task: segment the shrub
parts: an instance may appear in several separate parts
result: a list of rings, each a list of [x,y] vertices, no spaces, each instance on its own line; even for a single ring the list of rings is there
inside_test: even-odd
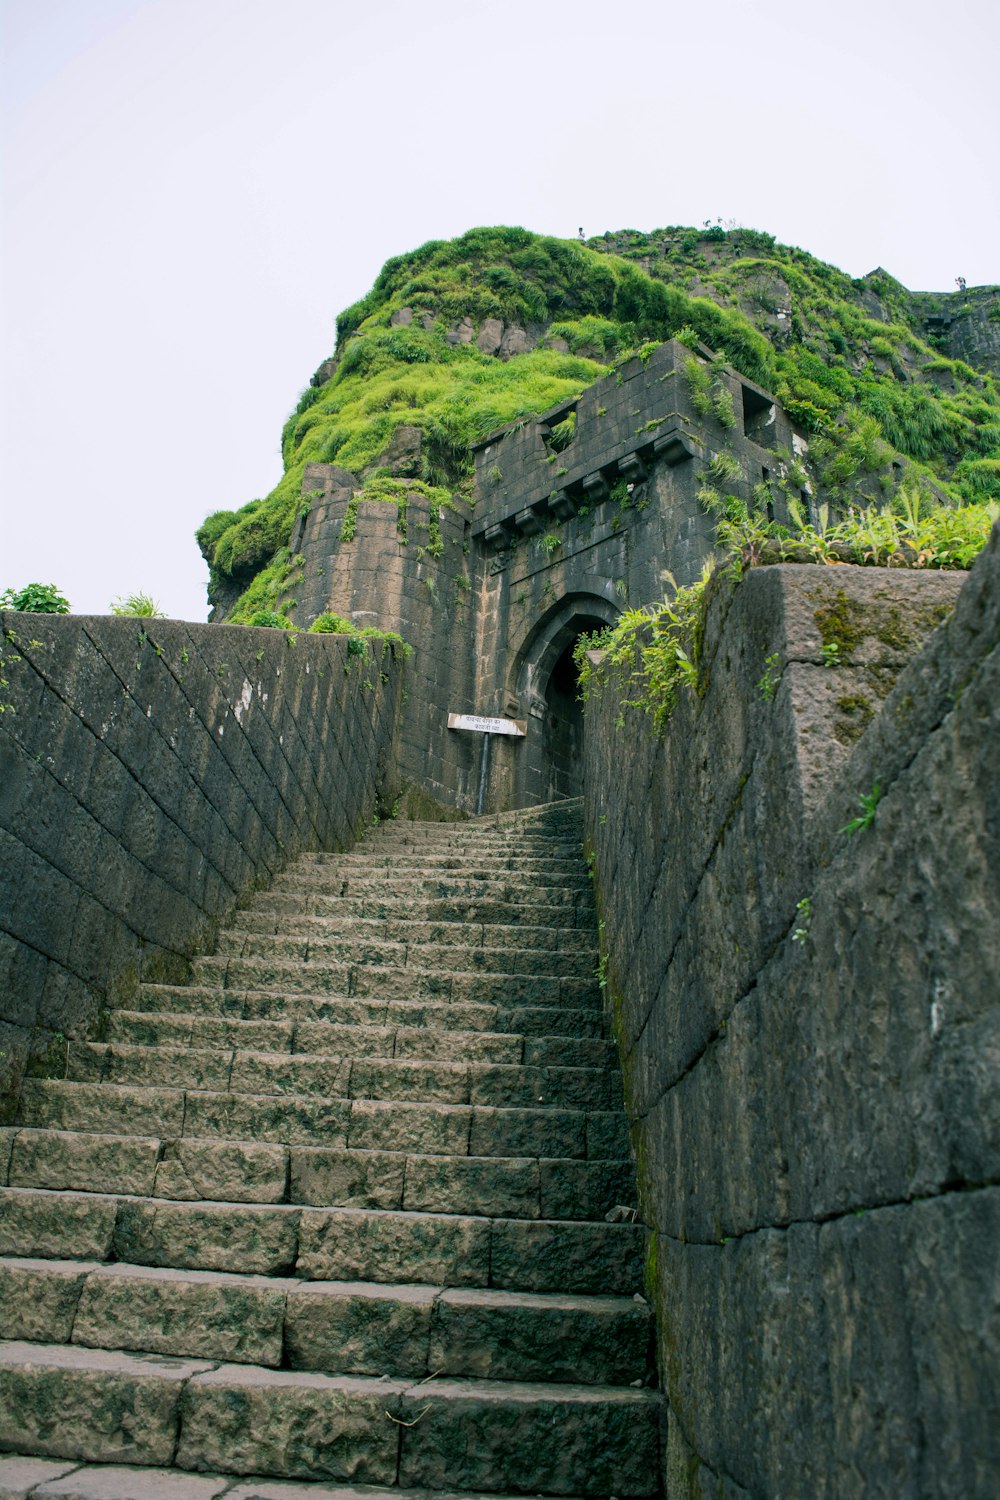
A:
[[[8,588],[0,597],[0,608],[21,612],[64,614],[70,611],[69,603],[63,595],[59,593],[55,585],[49,584],[30,583],[19,590]]]
[[[297,629],[288,618],[274,611],[268,610],[259,610],[253,614],[246,623],[253,627],[287,629]]]
[[[307,629],[312,633],[327,633],[352,635],[357,633],[357,628],[351,621],[340,615],[332,612],[326,612],[319,615]]]

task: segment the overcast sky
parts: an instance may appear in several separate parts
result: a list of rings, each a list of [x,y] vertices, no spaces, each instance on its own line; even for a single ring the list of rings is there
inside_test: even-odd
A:
[[[386,257],[479,224],[509,223],[563,236],[724,218],[765,229],[859,276],[880,263],[913,289],[952,290],[959,274],[971,285],[1000,281],[997,60],[1000,29],[998,0],[839,0],[836,5],[793,0],[593,3],[343,0],[1,0],[4,173],[0,587],[54,581],[78,612],[106,612],[113,596],[148,590],[172,616],[204,620],[206,572],[191,535],[206,513],[266,494],[280,476],[279,429],[313,370],[333,349],[335,314],[366,291]]]

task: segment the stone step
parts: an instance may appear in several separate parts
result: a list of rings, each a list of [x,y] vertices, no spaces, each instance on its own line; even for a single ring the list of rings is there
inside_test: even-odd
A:
[[[418,1212],[281,1205],[246,1205],[212,1201],[170,1201],[146,1197],[0,1187],[0,1256],[89,1260],[319,1280],[360,1280],[503,1289],[515,1291],[631,1296],[642,1288],[646,1236],[641,1224],[595,1221],[498,1218]]]
[[[429,999],[505,1005],[553,1006],[565,1003],[573,1009],[601,1008],[600,988],[596,980],[574,976],[510,974],[411,967],[387,967],[374,963],[327,963],[265,958],[245,959],[220,954],[197,957],[191,962],[191,981],[201,986],[258,990],[278,989],[285,993],[328,994],[343,997],[372,996],[382,999]]]
[[[607,1068],[571,1067],[542,1067],[481,1061],[463,1062],[363,1056],[335,1056],[102,1043],[70,1043],[67,1049],[66,1081],[168,1088],[340,1099],[373,1099],[531,1107],[553,1107],[606,1110],[621,1104],[617,1073]]]
[[[271,888],[273,893],[348,896],[370,895],[447,898],[485,896],[495,900],[531,902],[532,897],[543,904],[574,904],[582,898],[593,899],[590,875],[565,873],[557,877],[550,871],[501,871],[494,875],[480,868],[461,870],[440,869],[433,871],[416,864],[409,868],[402,867],[394,860],[381,865],[361,865],[348,867],[318,866],[307,874],[295,865],[276,877]]]
[[[231,928],[218,934],[215,947],[216,955],[299,961],[324,964],[372,964],[401,969],[477,972],[517,975],[564,975],[586,978],[593,975],[597,961],[597,949],[590,943],[563,950],[555,945],[541,949],[511,945],[495,948],[456,942],[438,943],[432,942],[370,941],[333,934],[305,935],[264,933]]]
[[[622,1386],[649,1378],[650,1310],[642,1298],[580,1296],[354,1282],[321,1282],[93,1262],[0,1257],[0,1327],[13,1339],[336,1373],[420,1377],[445,1375],[500,1380]]]
[[[404,1379],[315,1373],[137,1355],[125,1352],[11,1341],[0,1345],[0,1448],[29,1447],[35,1455],[100,1462],[170,1465],[182,1470],[253,1474],[449,1490],[481,1487],[566,1495],[579,1490],[591,1496],[647,1497],[657,1492],[661,1401],[653,1392],[612,1387],[446,1379],[409,1385]]]
[[[627,1120],[621,1110],[564,1110],[556,1108],[474,1106],[419,1102],[288,1097],[87,1084],[56,1080],[28,1080],[24,1086],[18,1114],[20,1128],[75,1133],[81,1136],[127,1134],[165,1141],[194,1138],[280,1145],[324,1144],[342,1149],[416,1151],[420,1154],[577,1157],[594,1161],[624,1159],[628,1154]],[[7,1142],[7,1159],[13,1152],[13,1134]]]
[[[74,1460],[43,1459],[12,1453],[0,1455],[0,1500],[445,1500],[440,1493],[423,1489],[302,1482],[218,1474],[186,1473],[180,1470],[115,1464],[81,1464]],[[446,1500],[523,1500],[523,1497],[506,1497],[481,1491],[457,1493],[450,1489]]]
[[[630,1160],[472,1155],[466,1137],[461,1154],[423,1153],[399,1149],[271,1144],[255,1141],[188,1137],[176,1138],[53,1130],[38,1126],[16,1132],[6,1176],[11,1187],[107,1193],[121,1192],[172,1200],[367,1208],[499,1217],[598,1220],[630,1194],[634,1172]]]
[[[436,822],[386,819],[371,827],[364,834],[361,847],[384,842],[412,842],[422,847],[455,841],[475,844],[497,842],[514,846],[531,845],[561,847],[579,851],[583,837],[583,820],[582,813],[574,820],[566,820],[561,827],[550,830],[539,824],[517,823],[501,826],[488,826],[479,820]]]
[[[108,1040],[142,1046],[192,1046],[198,1048],[226,1048],[273,1053],[346,1055],[520,1063],[541,1066],[613,1067],[615,1063],[611,1042],[598,1038],[532,1037],[523,1033],[449,1029],[430,1026],[372,1026],[303,1021],[257,1021],[195,1013],[116,1011],[108,1021]]]
[[[473,949],[483,948],[495,951],[525,949],[596,955],[597,946],[593,932],[588,928],[493,923],[417,921],[407,917],[399,918],[367,919],[333,913],[327,916],[297,915],[259,910],[255,906],[235,913],[225,936],[234,938],[239,934],[293,938],[300,936],[331,941],[350,934],[350,940],[364,944],[391,943],[409,946],[431,944]],[[591,969],[597,958],[591,957]]]
[[[284,892],[271,890],[257,894],[248,910],[261,914],[297,914],[322,917],[375,920],[408,920],[447,923],[474,922],[552,927],[564,931],[581,927],[593,932],[595,921],[592,892],[568,892],[566,899],[558,900],[558,892],[536,891],[537,901],[491,895],[488,889],[465,895],[414,895],[393,893],[381,888],[362,897],[336,894],[318,894],[314,891]]]
[[[604,1025],[601,1014],[591,1007],[579,1010],[569,1005],[527,1005],[510,1008],[487,1003],[458,1001],[453,1004],[448,998],[415,1000],[400,998],[381,999],[371,996],[316,995],[272,989],[258,990],[227,989],[219,985],[141,985],[139,998],[145,1012],[184,1010],[188,1014],[252,1020],[285,1020],[365,1026],[448,1028],[450,1024],[458,1029],[516,1033],[528,1036],[595,1039],[603,1037]]]
[[[309,880],[316,874],[394,869],[403,872],[411,871],[432,875],[438,872],[493,879],[516,871],[518,878],[526,876],[541,881],[573,882],[589,878],[582,850],[571,857],[554,858],[545,853],[535,855],[499,850],[444,851],[440,852],[406,846],[389,849],[373,849],[362,843],[352,851],[343,853],[303,853],[298,857],[289,873],[294,880]]]

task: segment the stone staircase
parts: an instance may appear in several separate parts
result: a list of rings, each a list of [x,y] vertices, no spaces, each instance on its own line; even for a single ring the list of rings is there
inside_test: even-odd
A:
[[[650,1311],[641,1297],[644,1233],[621,1209],[636,1199],[618,1073],[602,1023],[591,885],[581,859],[578,803],[458,824],[381,824],[351,854],[303,856],[221,934],[215,954],[197,959],[188,986],[143,985],[137,1010],[114,1013],[107,1042],[69,1045],[64,1078],[26,1081],[15,1126],[0,1133],[0,1495],[99,1500],[355,1500],[439,1494],[650,1497],[659,1494],[661,1399],[652,1387]]]

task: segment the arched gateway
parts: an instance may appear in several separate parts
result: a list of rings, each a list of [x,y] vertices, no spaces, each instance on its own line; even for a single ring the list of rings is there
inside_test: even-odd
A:
[[[578,675],[573,656],[579,638],[614,623],[621,612],[606,599],[597,595],[578,593],[566,597],[543,616],[513,656],[508,683],[508,693],[528,715],[529,732],[524,741],[511,747],[515,760],[511,782],[516,805],[529,805],[578,795],[581,790],[581,769],[583,714],[578,692]]]

